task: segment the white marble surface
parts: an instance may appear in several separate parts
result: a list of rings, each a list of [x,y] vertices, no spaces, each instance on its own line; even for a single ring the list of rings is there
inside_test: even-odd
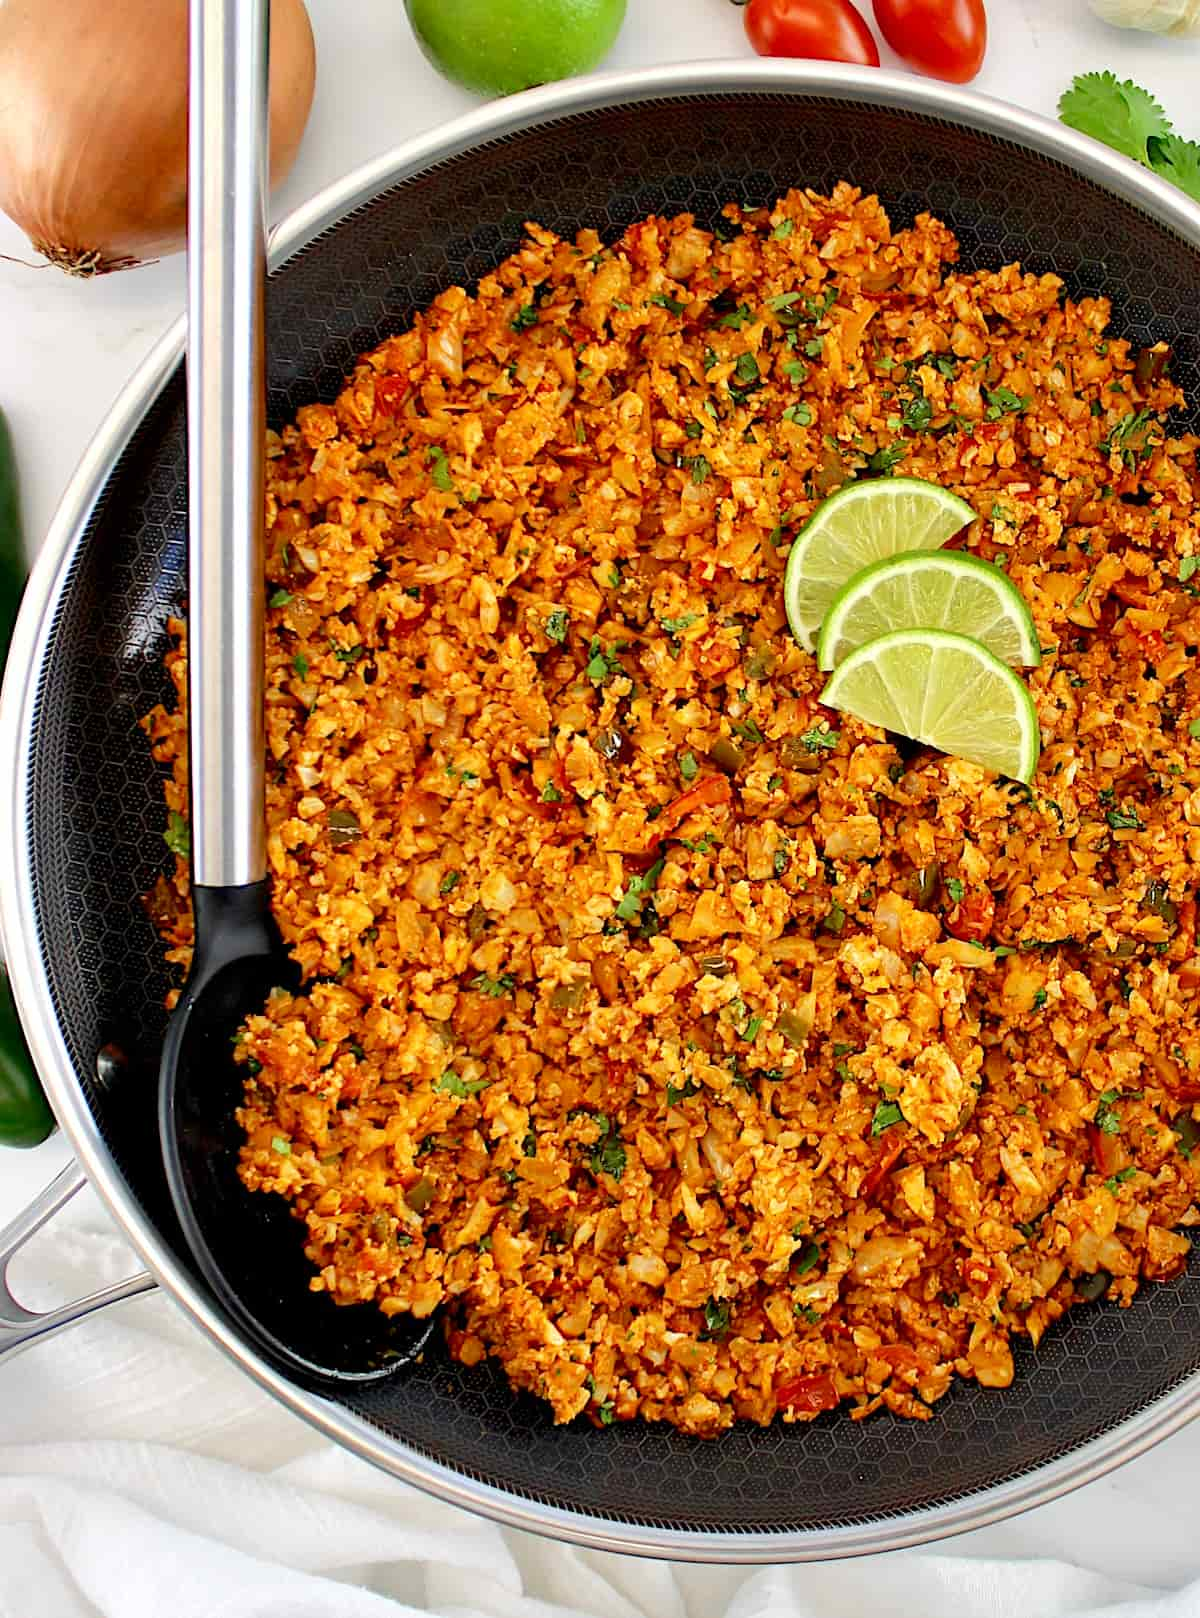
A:
[[[10,420],[20,464],[28,546],[35,551],[73,466],[124,381],[162,331],[184,307],[184,265],[178,256],[140,270],[85,284],[9,261],[30,256],[22,234],[0,216],[0,279],[0,405]],[[295,170],[274,201],[280,215],[356,164],[474,104],[475,98],[441,81],[413,44],[400,0],[308,0],[317,38],[319,70],[313,117]],[[1125,1577],[1162,1587],[1200,1575],[1200,1549],[1191,1502],[1200,1461],[1200,1429],[1193,1427],[1110,1478],[1010,1524],[957,1541],[958,1549],[997,1554],[1058,1555]],[[988,0],[991,40],[988,57],[975,88],[1048,114],[1074,72],[1110,67],[1152,89],[1184,134],[1200,138],[1200,109],[1196,104],[1200,46],[1114,30],[1093,19],[1084,0]],[[608,64],[613,67],[747,54],[740,12],[729,0],[629,0],[629,19]],[[0,1149],[0,1224],[68,1159],[67,1147],[57,1138],[31,1153]]]

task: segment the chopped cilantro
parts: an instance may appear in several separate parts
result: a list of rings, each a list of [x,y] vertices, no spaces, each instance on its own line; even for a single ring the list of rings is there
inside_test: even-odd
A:
[[[798,385],[804,382],[808,373],[808,368],[803,362],[797,359],[785,360],[781,368],[783,373],[789,380]]]
[[[675,1086],[670,1083],[666,1084],[666,1103],[668,1107],[673,1107],[681,1101],[694,1096],[700,1092],[700,1087],[689,1075],[682,1086]]]
[[[836,934],[840,934],[844,927],[846,919],[846,915],[842,906],[835,901],[824,918],[821,925],[827,930]]]
[[[1148,455],[1153,446],[1150,440],[1150,432],[1157,424],[1156,419],[1148,409],[1144,408],[1122,417],[1111,429],[1108,436],[1098,447],[1103,454],[1110,455],[1117,452],[1127,469],[1133,470],[1140,459]]]
[[[1186,582],[1200,567],[1200,557],[1192,556],[1185,556],[1180,559],[1178,573],[1179,582]]]
[[[1007,387],[1002,386],[992,390],[986,390],[988,403],[985,415],[986,420],[995,421],[1005,414],[1022,412],[1028,405],[1030,400],[1018,395]]]
[[[169,850],[178,857],[186,860],[190,858],[190,828],[187,819],[178,812],[173,810],[169,812],[167,829],[162,835]]]
[[[543,626],[544,632],[550,641],[560,644],[564,642],[568,633],[570,624],[570,615],[564,608],[554,608],[548,615]]]
[[[439,892],[441,896],[448,896],[461,881],[461,872],[457,870],[451,870],[444,875],[439,886]]]
[[[756,1039],[764,1020],[763,1015],[755,1014],[750,1016],[744,1028],[739,1031],[739,1036],[744,1042],[751,1043]]]
[[[644,873],[631,875],[624,894],[616,905],[615,916],[624,921],[632,921],[638,918],[644,896],[654,891],[665,864],[665,858],[661,857]]]
[[[685,312],[687,304],[664,292],[655,292],[648,297],[647,302],[662,307],[673,315],[679,316]]]
[[[1106,1187],[1111,1193],[1115,1194],[1120,1185],[1124,1184],[1136,1174],[1137,1170],[1136,1165],[1129,1165],[1106,1179],[1104,1183]]]
[[[1114,1088],[1102,1093],[1099,1099],[1094,1118],[1095,1127],[1104,1135],[1116,1135],[1120,1133],[1120,1119],[1114,1105],[1120,1098],[1120,1092]]]
[[[1196,719],[1189,722],[1187,727],[1189,736],[1193,739],[1200,739],[1200,719]]]
[[[901,424],[912,432],[924,432],[930,425],[933,413],[933,406],[923,393],[919,392],[907,402],[901,415]]]
[[[739,355],[735,367],[735,375],[738,381],[743,384],[760,382],[761,376],[755,353],[748,351]]]
[[[699,615],[695,613],[687,613],[675,618],[665,618],[660,620],[661,626],[669,635],[674,636],[678,635],[698,621]]]
[[[874,1139],[895,1125],[904,1122],[904,1116],[898,1103],[891,1101],[882,1101],[877,1106],[872,1120],[871,1134]]]
[[[282,1156],[290,1156],[292,1152],[292,1148],[290,1142],[285,1138],[279,1135],[272,1136],[271,1144],[272,1150]]]
[[[594,1175],[607,1174],[619,1181],[624,1173],[626,1165],[626,1148],[613,1122],[607,1113],[599,1112],[594,1115],[599,1131],[598,1139],[589,1150],[588,1167]]]
[[[728,1333],[731,1323],[731,1304],[726,1300],[718,1300],[710,1296],[703,1307],[704,1327],[699,1334],[700,1341],[720,1340]]]
[[[293,597],[290,591],[283,588],[279,588],[270,596],[269,605],[273,608],[280,608],[292,601]]]
[[[813,414],[811,409],[806,403],[800,402],[786,407],[782,413],[783,419],[801,426],[809,425],[813,420]]]
[[[557,803],[563,801],[563,794],[553,781],[547,780],[540,793],[540,801],[546,803]]]
[[[681,775],[684,780],[689,782],[695,779],[698,773],[699,766],[692,752],[688,751],[682,755],[679,766]]]
[[[511,329],[517,333],[521,333],[536,324],[538,320],[538,311],[533,301],[518,308],[510,322]]]
[[[587,678],[597,685],[603,684],[613,673],[618,671],[620,666],[616,660],[615,655],[606,651],[599,638],[593,637],[589,649],[589,659],[585,671]]]
[[[820,1314],[814,1307],[794,1303],[794,1315],[808,1325],[816,1325],[820,1319]]]
[[[960,879],[952,877],[947,879],[945,885],[950,899],[955,903],[961,902],[965,894],[965,887]]]
[[[477,1095],[489,1086],[491,1080],[484,1078],[473,1080],[464,1080],[453,1069],[446,1069],[434,1085],[435,1092],[445,1093],[460,1099],[468,1099]]]
[[[711,474],[711,465],[705,456],[699,455],[684,461],[690,468],[692,482],[696,485],[703,485]]]
[[[895,467],[905,456],[907,452],[906,447],[900,443],[893,443],[892,445],[880,447],[868,457],[865,469],[868,474],[876,476],[890,476]]]
[[[774,227],[773,234],[774,239],[779,240],[785,240],[793,233],[794,227],[794,221],[789,218],[785,218]]]
[[[823,749],[830,750],[836,748],[841,733],[825,727],[815,727],[801,734],[800,742],[808,752],[814,753]]]
[[[431,466],[431,479],[435,487],[442,492],[451,492],[454,488],[444,449],[436,445],[431,445],[427,453],[427,461]]]
[[[831,284],[819,298],[805,298],[805,307],[808,314],[814,323],[818,322],[826,316],[836,301],[838,294],[838,288],[836,284]]]
[[[1145,830],[1144,825],[1139,819],[1135,810],[1127,809],[1110,809],[1106,814],[1106,820],[1109,826],[1114,829],[1124,829]]]
[[[1035,992],[1033,999],[1033,1009],[1038,1010],[1044,1008],[1048,1000],[1048,991],[1043,987],[1039,987]]]
[[[734,734],[753,744],[761,744],[766,739],[754,718],[751,716],[746,719],[732,723],[731,729]]]
[[[749,304],[738,304],[732,314],[723,314],[716,324],[723,325],[733,332],[741,332],[741,328],[754,320],[754,309],[750,309]],[[713,353],[713,364],[716,364],[716,357]],[[705,371],[711,368],[705,365]]]
[[[508,973],[494,979],[485,973],[480,973],[470,982],[470,988],[491,998],[500,998],[512,992],[515,987],[515,978]]]
[[[292,664],[293,669],[300,681],[306,681],[308,677],[310,667],[308,661],[303,653],[298,653],[293,657]]]
[[[814,359],[822,357],[824,336],[818,335],[806,340],[804,347],[804,351],[807,357]]]
[[[797,1254],[793,1256],[791,1263],[791,1274],[794,1279],[798,1279],[810,1271],[821,1261],[821,1250],[815,1240],[808,1239],[804,1243]]]

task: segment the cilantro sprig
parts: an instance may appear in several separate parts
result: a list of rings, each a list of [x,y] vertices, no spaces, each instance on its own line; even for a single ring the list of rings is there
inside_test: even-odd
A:
[[[1200,200],[1200,146],[1177,135],[1163,109],[1150,93],[1130,80],[1121,81],[1110,71],[1079,74],[1059,100],[1059,120],[1137,161],[1196,200]]]

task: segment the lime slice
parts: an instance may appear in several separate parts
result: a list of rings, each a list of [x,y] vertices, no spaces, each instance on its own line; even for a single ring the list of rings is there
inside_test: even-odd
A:
[[[958,497],[933,483],[911,478],[880,478],[847,485],[821,504],[791,546],[785,576],[785,603],[791,630],[806,650],[813,651],[821,622],[838,592],[851,576],[870,563],[901,553],[938,549],[975,518],[974,510]]]
[[[888,557],[857,572],[837,595],[823,622],[817,648],[819,668],[832,670],[853,649],[892,630],[903,628],[940,628],[977,639],[1006,664],[1036,667],[1042,656],[1034,623],[1023,597],[1001,569],[981,559],[957,552],[926,552]]]
[[[902,629],[880,636],[851,652],[832,675],[820,699],[824,704],[1027,784],[1033,776],[1040,750],[1039,723],[1033,701],[1023,681],[985,647],[970,638],[940,630]]]

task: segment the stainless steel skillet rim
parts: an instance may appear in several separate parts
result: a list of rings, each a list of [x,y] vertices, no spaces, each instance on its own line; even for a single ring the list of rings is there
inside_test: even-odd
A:
[[[0,931],[30,1043],[57,1115],[83,1167],[114,1217],[162,1285],[224,1352],[269,1392],[327,1436],[406,1482],[499,1522],[599,1549],[712,1562],[750,1563],[821,1559],[901,1548],[981,1526],[1047,1501],[1105,1473],[1178,1429],[1200,1409],[1200,1377],[1194,1377],[1118,1428],[1025,1476],[947,1505],[862,1524],[795,1534],[685,1531],[588,1516],[499,1490],[425,1458],[341,1407],[291,1386],[238,1344],[144,1215],[114,1165],[79,1088],[57,1023],[40,955],[26,824],[29,753],[40,669],[69,568],[99,494],[119,455],[183,354],[183,320],[167,332],[122,393],[68,486],[35,568],[18,625],[0,707],[0,757],[12,763],[8,786],[0,791]],[[472,148],[555,117],[641,101],[715,93],[790,92],[893,107],[968,126],[1058,160],[1157,219],[1200,252],[1200,207],[1138,166],[1058,124],[977,94],[903,75],[829,63],[750,61],[690,63],[570,81],[491,104],[386,153],[318,194],[279,225],[272,238],[271,263],[275,268],[339,219],[406,177]]]

